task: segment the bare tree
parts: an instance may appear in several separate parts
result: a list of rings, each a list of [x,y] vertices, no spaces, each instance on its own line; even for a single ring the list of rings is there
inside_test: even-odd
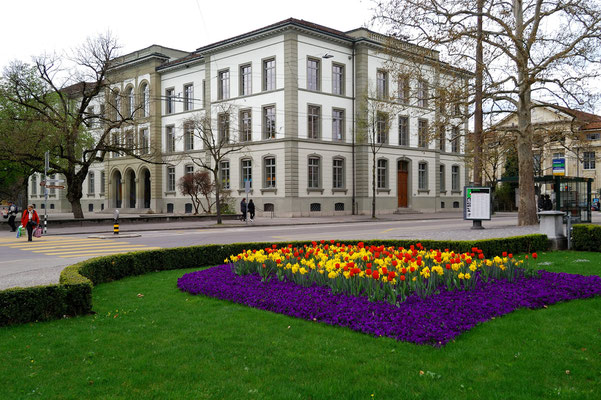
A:
[[[66,181],[66,196],[71,205],[75,218],[83,218],[81,203],[83,183],[92,164],[103,161],[108,154],[127,155],[152,162],[149,149],[138,147],[135,138],[124,137],[119,130],[133,123],[137,110],[144,105],[137,105],[117,91],[112,90],[113,84],[110,79],[111,62],[117,54],[118,45],[111,33],[88,40],[69,56],[42,56],[34,59],[33,65],[15,62],[4,71],[0,88],[0,95],[8,102],[20,108],[21,123],[27,133],[25,137],[15,137],[0,144],[0,159],[24,163],[38,169],[44,164],[44,151],[50,151],[50,173],[62,174]],[[90,112],[95,104],[103,104],[105,112]],[[36,126],[35,130],[27,131],[26,126]],[[21,145],[15,146],[10,144],[20,141]]]
[[[447,57],[474,70],[474,48],[478,37],[477,18],[480,14],[483,18],[482,38],[484,46],[483,64],[484,82],[483,96],[489,113],[515,113],[519,121],[514,129],[519,161],[520,195],[518,225],[532,225],[537,223],[536,207],[534,192],[532,108],[536,106],[532,100],[533,94],[544,100],[583,105],[594,97],[590,95],[591,81],[599,75],[597,64],[601,62],[601,5],[598,1],[582,0],[484,0],[481,14],[478,9],[478,2],[463,0],[391,0],[377,3],[376,18],[390,25],[392,32],[424,45],[444,47]]]
[[[192,173],[187,173],[178,180],[178,188],[181,194],[189,196],[194,207],[194,215],[198,214],[198,210],[202,201],[202,197],[208,197],[209,194],[213,192],[213,187],[208,171],[197,171]],[[210,210],[210,202],[209,204],[209,212]]]
[[[216,211],[218,224],[222,224],[222,196],[224,192],[222,178],[220,174],[222,162],[227,159],[229,155],[240,151],[245,147],[243,143],[239,141],[231,122],[235,119],[234,107],[230,105],[226,105],[214,110],[215,120],[212,115],[205,114],[189,119],[184,122],[184,140],[186,140],[186,135],[190,135],[187,140],[192,140],[194,136],[199,139],[202,144],[202,152],[200,155],[192,153],[189,154],[190,159],[197,165],[211,172],[213,176]]]

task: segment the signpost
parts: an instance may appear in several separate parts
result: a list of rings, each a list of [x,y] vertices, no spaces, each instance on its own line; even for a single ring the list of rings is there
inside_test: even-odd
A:
[[[480,187],[472,186],[470,187],[464,187],[464,220],[473,220],[474,222],[472,229],[483,229],[481,222],[483,220],[491,220],[491,187]]]
[[[553,176],[565,176],[565,158],[554,158],[552,161],[552,166]]]

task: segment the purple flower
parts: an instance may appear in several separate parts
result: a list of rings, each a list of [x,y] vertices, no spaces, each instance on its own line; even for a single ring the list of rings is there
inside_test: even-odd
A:
[[[538,278],[520,278],[513,282],[502,280],[477,283],[472,291],[442,291],[438,294],[423,299],[415,295],[410,296],[397,307],[385,302],[371,302],[366,298],[332,293],[329,288],[319,286],[303,287],[287,281],[279,281],[275,277],[268,282],[261,282],[261,278],[255,274],[240,276],[234,273],[230,265],[223,265],[183,275],[177,282],[180,290],[195,294],[200,294],[312,321],[347,327],[356,331],[419,344],[443,345],[460,334],[489,319],[509,313],[519,308],[539,308],[562,301],[592,297],[601,294],[601,277],[541,271]]]

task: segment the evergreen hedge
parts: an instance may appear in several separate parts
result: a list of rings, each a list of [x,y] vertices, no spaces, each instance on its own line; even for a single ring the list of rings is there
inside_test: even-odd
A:
[[[27,288],[17,288],[0,291],[0,326],[53,319],[90,313],[92,309],[92,286],[98,284],[155,271],[201,267],[221,264],[228,256],[250,249],[261,249],[272,245],[272,241],[262,243],[240,243],[220,245],[208,245],[141,251],[93,258],[65,268],[61,273],[60,284]],[[500,255],[504,250],[515,254],[549,250],[549,242],[546,235],[538,234],[514,237],[471,241],[395,240],[364,240],[365,245],[381,245],[407,248],[419,242],[427,249],[449,249],[459,252],[471,251],[472,247],[477,247],[483,250],[486,257]],[[281,245],[291,244],[295,247],[312,244],[308,241],[277,243]],[[360,240],[344,240],[345,244],[356,244]]]
[[[601,252],[601,226],[586,224],[577,224],[572,226],[572,237],[571,246],[573,250]]]

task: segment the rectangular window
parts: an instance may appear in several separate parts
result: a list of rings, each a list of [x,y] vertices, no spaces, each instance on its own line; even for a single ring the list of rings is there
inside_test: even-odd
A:
[[[309,157],[308,162],[308,188],[313,189],[320,188],[320,159],[317,157]]]
[[[590,170],[595,169],[595,152],[584,152],[583,155],[583,168],[586,170]]]
[[[378,70],[376,74],[376,84],[377,98],[380,99],[387,99],[388,97],[388,74],[386,71],[382,70]]]
[[[399,103],[404,104],[408,104],[409,102],[409,95],[410,91],[409,78],[404,76],[400,76],[398,82],[398,95],[397,93]]]
[[[148,154],[150,150],[149,147],[149,140],[150,142],[149,133],[149,128],[145,128],[140,130],[140,150],[141,154]]]
[[[377,162],[377,188],[380,189],[386,189],[388,186],[387,172],[388,168],[388,161],[385,159],[378,159]]]
[[[333,109],[332,114],[332,139],[335,141],[342,141],[344,138],[344,116],[345,114],[344,110],[337,109]]]
[[[320,135],[321,117],[320,119],[321,112],[321,108],[318,106],[308,105],[308,129],[307,134],[309,139],[320,139]]]
[[[218,115],[218,131],[219,143],[221,144],[225,143],[229,143],[230,139],[229,124],[229,113],[222,113]]]
[[[596,140],[600,139],[601,135],[600,133],[590,133],[586,134],[586,139],[589,140]]]
[[[115,120],[119,122],[122,118],[121,101],[121,97],[119,92],[114,92],[113,95],[113,101]]]
[[[446,127],[444,126],[439,126],[439,134],[438,132],[439,140],[439,150],[444,152],[445,150],[446,152]]]
[[[344,182],[344,160],[340,158],[333,158],[333,189],[341,189],[345,187]]]
[[[88,194],[94,194],[95,192],[95,176],[94,172],[89,172],[88,175]]]
[[[174,192],[175,190],[175,167],[167,167],[167,188],[166,188],[168,192]]]
[[[418,189],[421,190],[428,190],[428,174],[427,163],[422,162],[418,164]]]
[[[194,99],[193,88],[193,84],[187,84],[183,86],[184,96],[184,111],[189,111],[194,109],[193,101]]]
[[[377,118],[376,123],[376,143],[380,144],[384,144],[388,142],[388,114],[382,112],[378,112],[376,118]]]
[[[105,181],[105,172],[103,171],[101,171],[100,180],[100,194],[103,195],[105,191],[104,189]]]
[[[202,80],[202,104],[203,108],[206,108],[207,105],[206,100],[207,96],[206,95],[206,84],[205,80]]]
[[[540,153],[533,153],[533,171],[535,176],[541,176],[543,171],[542,164],[542,154]]]
[[[264,160],[264,188],[276,188],[276,168],[275,157],[266,157]]]
[[[249,110],[244,110],[240,111],[239,121],[240,125],[240,141],[244,142],[248,141],[252,141],[252,112],[249,108]]]
[[[230,189],[230,165],[229,161],[221,161],[220,166],[220,173],[222,189]]]
[[[459,153],[460,151],[460,145],[459,147],[460,141],[460,136],[459,127],[453,127],[452,130],[451,147],[451,152],[455,153]]]
[[[276,74],[275,67],[276,69],[275,59],[270,59],[263,61],[263,91],[276,90]]]
[[[309,58],[307,61],[307,89],[316,91],[320,90],[320,61],[316,59]]]
[[[175,135],[174,130],[175,130],[174,126],[166,126],[166,152],[175,152]]]
[[[250,95],[252,92],[252,69],[250,64],[246,65],[240,66],[240,95],[243,96]]]
[[[252,160],[248,159],[245,159],[241,161],[242,174],[241,172],[241,176],[242,178],[241,187],[244,188],[245,186],[245,182],[248,181],[250,182],[250,186],[252,189]]]
[[[170,88],[165,90],[166,111],[166,114],[171,114],[175,112],[175,92],[173,88]]]
[[[454,103],[454,114],[456,117],[460,117],[461,115],[461,104],[459,103]]]
[[[193,174],[194,172],[194,166],[192,165],[186,165],[185,168],[185,173],[186,175]]]
[[[345,66],[340,64],[333,63],[332,68],[332,93],[338,95],[345,95]]]
[[[121,146],[120,143],[119,133],[115,132],[113,133],[112,134],[112,145],[114,148],[118,148]],[[119,151],[113,151],[113,157],[119,157],[120,155]]]
[[[218,73],[218,100],[229,99],[230,95],[230,77],[229,70],[224,70],[219,72]]]
[[[427,148],[428,146],[428,121],[423,119],[419,119],[418,122],[418,147]]]
[[[445,192],[446,190],[446,184],[445,167],[444,165],[440,165],[439,168],[439,174],[440,188],[440,192]]]
[[[409,146],[409,117],[405,116],[399,116],[399,127],[398,125],[399,133],[399,145],[402,146]]]
[[[184,132],[184,150],[186,151],[193,150],[194,148],[194,127],[192,124],[186,123],[183,128]]]
[[[460,189],[460,167],[456,165],[455,165],[453,166],[452,167],[452,191],[459,191]]]
[[[423,80],[418,80],[417,97],[417,105],[421,107],[428,107],[428,85],[427,81]]]
[[[263,135],[264,139],[274,139],[276,136],[276,119],[275,106],[264,106],[263,109]]]
[[[130,131],[131,132],[127,132],[125,137],[126,141],[125,140],[126,149],[131,150],[133,150],[135,145],[134,142],[134,136],[132,132]]]
[[[564,152],[562,151],[558,152],[554,152],[552,155],[553,160],[554,159],[559,158],[563,158],[564,156]]]
[[[31,194],[33,195],[37,195],[37,175],[33,174],[31,180]]]

